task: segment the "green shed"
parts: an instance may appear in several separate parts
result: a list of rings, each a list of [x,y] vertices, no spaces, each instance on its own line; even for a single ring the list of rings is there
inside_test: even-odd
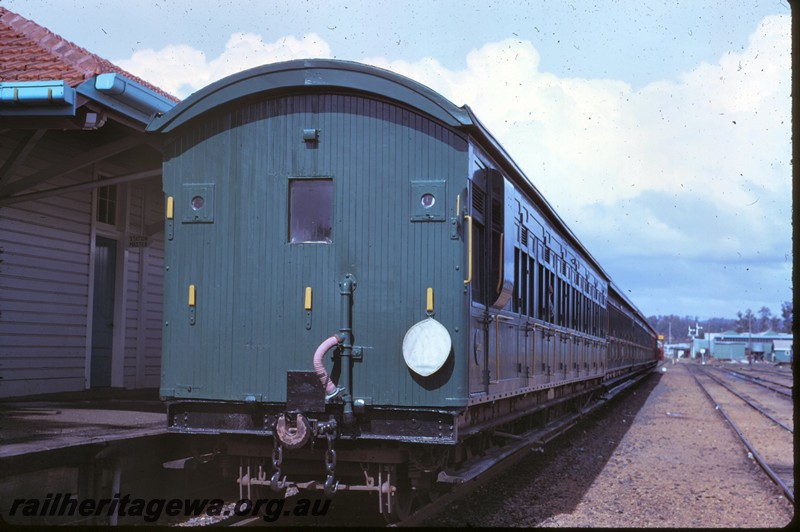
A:
[[[746,345],[742,343],[732,342],[716,342],[714,345],[713,356],[718,359],[735,360],[739,361],[746,360]]]

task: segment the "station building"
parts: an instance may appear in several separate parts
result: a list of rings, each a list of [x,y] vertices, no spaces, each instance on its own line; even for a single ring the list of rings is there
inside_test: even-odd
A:
[[[160,374],[162,312],[164,199],[161,184],[162,147],[143,132],[153,115],[169,110],[179,100],[27,19],[0,6],[0,397],[83,390],[100,387],[137,388],[158,387]]]
[[[746,362],[748,353],[757,358],[770,362],[791,362],[793,355],[793,334],[770,331],[755,333],[738,333],[734,331],[730,331],[719,333],[707,333],[704,338],[694,339],[691,346],[691,358],[701,358],[703,354],[712,356],[717,359],[722,359]]]
[[[688,356],[691,351],[691,344],[687,343],[675,343],[673,344],[667,344],[664,349],[666,358],[683,358]]]

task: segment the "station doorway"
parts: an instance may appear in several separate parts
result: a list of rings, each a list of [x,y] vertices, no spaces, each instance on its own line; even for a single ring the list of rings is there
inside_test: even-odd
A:
[[[90,382],[90,388],[111,387],[113,342],[114,336],[114,314],[115,302],[117,241],[97,235],[95,243],[93,293],[92,336]]]

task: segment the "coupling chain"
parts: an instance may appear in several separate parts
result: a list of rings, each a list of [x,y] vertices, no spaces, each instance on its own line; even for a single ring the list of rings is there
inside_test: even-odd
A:
[[[324,486],[324,491],[327,497],[333,496],[337,491],[339,483],[334,477],[337,460],[336,453],[334,446],[335,433],[326,433],[327,441],[327,449],[325,455],[325,464],[327,476]]]
[[[281,480],[281,468],[283,460],[283,446],[276,434],[274,436],[272,456],[272,464],[275,472],[271,478],[270,486],[274,491],[279,492],[285,488],[286,475]]]

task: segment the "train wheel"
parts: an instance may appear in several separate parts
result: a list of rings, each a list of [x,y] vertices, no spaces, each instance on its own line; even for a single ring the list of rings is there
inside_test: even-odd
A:
[[[399,486],[390,509],[386,505],[382,513],[387,523],[392,524],[398,523],[409,517],[412,513],[416,498],[410,489],[400,489]]]
[[[393,494],[385,498],[382,507],[382,514],[388,523],[392,524],[402,521],[410,516],[413,510],[416,499],[416,493],[412,490],[405,468],[397,468],[393,466],[387,466],[387,481],[388,487],[394,486],[396,488]]]

